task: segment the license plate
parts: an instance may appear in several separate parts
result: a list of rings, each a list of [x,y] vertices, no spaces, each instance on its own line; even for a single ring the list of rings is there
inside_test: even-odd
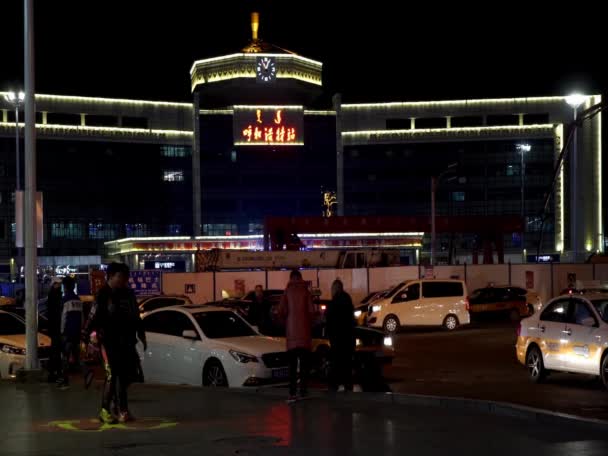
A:
[[[288,378],[289,374],[289,369],[287,368],[282,368],[278,369],[274,369],[272,372],[272,378],[275,379],[281,379]]]

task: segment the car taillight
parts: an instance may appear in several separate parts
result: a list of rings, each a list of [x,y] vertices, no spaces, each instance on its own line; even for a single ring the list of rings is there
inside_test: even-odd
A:
[[[321,305],[320,308],[322,311],[325,311],[327,307],[326,305]]]
[[[466,311],[470,311],[470,302],[468,297],[466,298],[465,299],[465,305]]]
[[[522,328],[521,323],[519,323],[516,330],[517,337],[519,337],[521,334],[521,330]]]

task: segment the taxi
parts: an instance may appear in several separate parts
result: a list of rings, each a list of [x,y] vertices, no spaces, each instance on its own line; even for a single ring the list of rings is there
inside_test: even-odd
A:
[[[584,293],[563,295],[553,299],[546,304],[541,311],[521,321],[517,333],[516,354],[518,361],[527,368],[529,379],[535,383],[542,382],[551,371],[557,371],[598,376],[608,390],[608,293],[604,291],[590,291]]]

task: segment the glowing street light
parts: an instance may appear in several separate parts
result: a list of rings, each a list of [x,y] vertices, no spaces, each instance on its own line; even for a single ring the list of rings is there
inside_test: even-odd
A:
[[[585,102],[588,98],[587,96],[579,93],[573,93],[565,98],[567,103],[568,104],[575,109],[576,109]]]

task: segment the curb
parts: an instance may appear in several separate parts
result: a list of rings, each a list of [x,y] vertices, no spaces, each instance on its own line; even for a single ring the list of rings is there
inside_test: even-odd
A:
[[[386,403],[403,406],[432,407],[454,410],[472,411],[501,417],[512,418],[529,421],[541,424],[562,425],[576,425],[603,431],[608,430],[608,420],[590,418],[510,403],[486,400],[454,397],[398,393],[354,393],[346,395],[339,395],[322,392],[312,392],[311,396],[317,398],[329,398],[349,402],[365,401]],[[257,394],[270,397],[285,397],[285,390],[280,388],[258,388],[254,389],[240,388],[234,388],[229,390],[236,393]]]

